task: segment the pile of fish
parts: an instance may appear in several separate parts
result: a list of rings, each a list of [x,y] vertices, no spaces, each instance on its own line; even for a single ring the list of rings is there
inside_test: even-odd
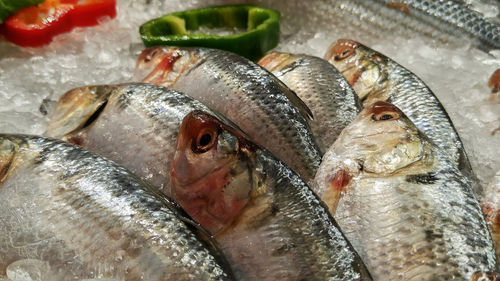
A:
[[[474,174],[459,136],[441,103],[421,79],[388,57],[354,40],[340,39],[330,46],[322,58],[308,55],[271,52],[255,63],[229,52],[207,48],[154,47],[143,51],[138,58],[133,82],[114,85],[89,85],[70,90],[60,98],[52,113],[45,137],[0,134],[0,221],[0,239],[0,280],[364,280],[500,280],[498,258],[500,243],[500,183],[483,188]],[[498,35],[493,31],[479,40],[486,48],[498,47]],[[463,29],[471,33],[475,26],[464,25]]]

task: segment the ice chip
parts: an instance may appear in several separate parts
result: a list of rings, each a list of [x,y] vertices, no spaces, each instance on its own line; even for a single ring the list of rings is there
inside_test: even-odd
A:
[[[23,260],[18,260],[8,265],[6,269],[6,273],[8,278],[13,281],[46,281],[45,277],[49,273],[50,268],[48,263],[40,260],[34,259],[21,259]]]

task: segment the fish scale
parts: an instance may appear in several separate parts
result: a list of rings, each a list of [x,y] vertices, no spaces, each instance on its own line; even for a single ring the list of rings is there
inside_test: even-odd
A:
[[[14,145],[14,159],[1,181],[0,221],[7,222],[1,225],[0,248],[0,272],[4,272],[10,262],[21,259],[36,259],[48,262],[51,271],[45,280],[63,280],[101,277],[120,278],[126,280],[230,280],[229,276],[211,252],[177,216],[175,211],[148,186],[122,168],[108,160],[72,145],[58,141],[29,136],[0,135],[0,166],[5,167],[5,155],[9,155]]]
[[[307,105],[311,110],[314,116],[314,120],[309,121],[313,133],[318,143],[320,150],[324,153],[337,137],[343,128],[349,124],[355,117],[361,108],[357,95],[339,71],[326,61],[317,57],[305,55],[297,55],[277,52],[273,52],[260,59],[259,64],[275,75],[299,96]]]

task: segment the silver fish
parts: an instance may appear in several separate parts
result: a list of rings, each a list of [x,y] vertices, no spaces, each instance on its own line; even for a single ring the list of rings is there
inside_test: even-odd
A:
[[[173,198],[199,223],[210,232],[218,243],[230,262],[237,278],[243,280],[371,280],[363,264],[320,201],[300,177],[267,151],[250,142],[241,132],[204,113],[195,111],[186,116],[180,129],[175,156],[172,166],[172,182]]]
[[[437,98],[421,79],[411,72],[389,58],[357,42],[350,40],[341,39],[331,45],[324,57],[339,70],[353,87],[365,106],[378,101],[387,101],[400,108],[421,131],[444,152],[448,154],[454,164],[468,177],[473,181],[476,194],[481,194],[482,188],[476,178],[469,161],[459,136],[445,109]]]
[[[98,153],[122,165],[170,197],[170,166],[173,158],[178,131],[183,118],[190,112],[194,110],[201,110],[215,114],[207,107],[192,98],[174,90],[159,86],[140,83],[129,84],[90,86],[81,87],[69,91],[60,98],[50,119],[48,125],[47,135],[51,137],[60,138],[82,146]]]
[[[464,2],[453,0],[354,0],[318,0],[313,3],[306,1],[294,1],[290,3],[277,1],[252,1],[272,8],[291,12],[282,16],[292,21],[292,26],[297,25],[306,32],[315,32],[333,26],[338,34],[343,37],[348,36],[352,38],[357,38],[357,36],[379,38],[388,34],[393,34],[410,38],[418,34],[431,38],[437,41],[462,45],[467,41],[484,50],[495,49],[500,49],[500,24],[471,9]],[[293,11],[286,8],[293,5]],[[303,18],[299,15],[309,15]]]
[[[496,258],[491,239],[478,202],[468,181],[441,150],[426,138],[408,118],[394,105],[380,101],[366,107],[351,124],[347,126],[325,156],[316,176],[315,190],[329,207],[339,225],[360,255],[375,280],[495,280]]]
[[[142,52],[138,59],[136,68],[135,79],[148,83],[158,84],[181,91],[204,103],[209,107],[225,116],[236,124],[256,142],[263,146],[281,159],[306,180],[312,180],[321,159],[321,154],[308,125],[306,118],[311,116],[311,112],[303,102],[287,87],[273,75],[254,63],[235,54],[219,50],[202,48],[154,47]]]
[[[17,269],[31,265],[35,268],[26,269],[25,274],[32,270],[37,271],[35,280],[78,280],[88,278],[111,278],[119,280],[231,280],[229,274],[213,253],[177,215],[170,203],[157,195],[153,189],[125,170],[112,162],[74,145],[40,137],[16,135],[0,135],[0,274],[15,274]]]
[[[271,52],[259,60],[258,64],[270,71],[301,98],[312,111],[314,119],[309,121],[312,131],[317,141],[322,154],[331,146],[342,130],[346,126],[356,117],[360,110],[361,105],[355,92],[338,70],[326,61],[320,58],[312,56],[300,54],[293,54],[277,52]]]

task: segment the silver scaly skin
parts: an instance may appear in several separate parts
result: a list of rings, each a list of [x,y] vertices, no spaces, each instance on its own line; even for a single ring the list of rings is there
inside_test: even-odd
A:
[[[368,34],[372,37],[378,38],[392,34],[412,39],[417,33],[441,42],[463,45],[469,42],[483,50],[500,49],[500,27],[499,23],[485,17],[481,14],[471,9],[464,3],[460,1],[446,0],[403,0],[399,1],[383,0],[317,0],[312,6],[310,2],[294,3],[296,8],[292,20],[301,22],[302,26],[310,32],[317,32],[319,26],[333,26],[342,37],[348,36],[356,38],[358,34]],[[281,7],[278,1],[269,3],[263,2],[273,9],[287,9]],[[296,15],[305,14],[310,15],[302,19]]]
[[[170,166],[173,158],[178,131],[183,118],[191,111],[198,109],[215,114],[204,105],[188,96],[174,90],[159,86],[140,83],[129,83],[131,84],[87,86],[73,89],[64,94],[57,103],[55,110],[49,121],[47,135],[51,137],[59,138],[77,144],[102,155],[122,165],[170,197]]]
[[[0,135],[0,277],[9,271],[9,264],[37,260],[47,266],[40,280],[77,280],[89,278],[113,278],[120,280],[230,280],[230,276],[215,257],[215,251],[209,249],[181,219],[168,201],[160,198],[153,189],[121,167],[80,147],[60,141],[31,136],[13,135]]]
[[[306,118],[311,118],[311,112],[303,102],[287,87],[273,75],[258,65],[238,55],[220,50],[200,48],[153,47],[142,52],[138,59],[135,74],[135,78],[144,82],[163,85],[183,92],[202,102],[212,109],[220,113],[236,124],[256,142],[272,152],[286,163],[307,181],[312,179],[321,160],[321,154],[307,122]]]
[[[352,86],[365,106],[378,101],[386,101],[393,104],[402,110],[409,119],[433,142],[444,152],[449,156],[452,161],[473,183],[475,194],[481,194],[482,188],[476,178],[458,134],[444,107],[431,90],[427,87],[423,81],[414,74],[389,58],[357,42],[350,40],[341,39],[331,45],[324,57],[338,69]]]
[[[172,166],[172,185],[173,197],[193,219],[210,232],[218,243],[229,261],[238,280],[372,280],[361,261],[321,202],[301,178],[270,153],[252,143],[239,131],[228,126],[212,116],[199,112],[193,112],[185,118],[179,133],[177,148]]]
[[[474,38],[480,48],[500,49],[500,25],[488,21],[480,14],[472,10],[462,3],[451,0],[402,0],[396,2],[406,5],[409,9],[409,13],[420,21],[429,24],[435,28],[459,38],[462,37]],[[378,0],[387,3],[392,3],[395,1],[387,0]]]
[[[366,107],[350,125],[346,127],[335,143],[325,155],[317,174],[315,191],[326,202],[347,238],[360,255],[375,280],[495,280],[496,258],[491,239],[478,202],[467,179],[450,161],[440,148],[431,143],[401,111],[393,105],[385,102],[377,102]],[[483,274],[489,279],[480,279]]]
[[[262,58],[258,63],[272,73],[283,82],[301,98],[312,111],[314,119],[309,121],[312,131],[317,141],[322,154],[332,145],[344,127],[348,125],[357,115],[360,111],[361,105],[355,92],[339,71],[328,62],[320,58],[312,56],[275,52],[271,52]]]
[[[481,200],[481,206],[487,223],[491,233],[496,252],[497,260],[500,260],[500,169],[495,175],[492,180],[487,186],[484,191]],[[497,270],[500,270],[497,266]]]

